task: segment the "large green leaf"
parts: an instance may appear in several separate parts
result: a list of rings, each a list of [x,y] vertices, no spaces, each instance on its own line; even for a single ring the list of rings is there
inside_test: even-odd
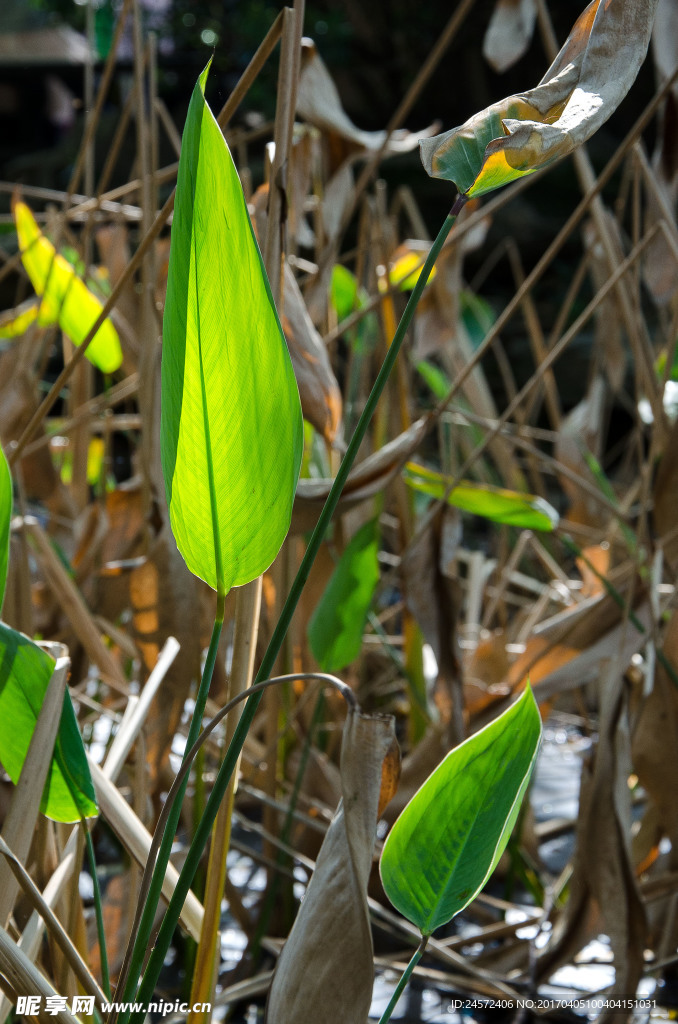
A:
[[[353,537],[342,554],[310,621],[308,628],[308,638],[313,655],[323,671],[336,672],[352,662],[360,653],[364,628],[376,585],[379,579],[378,557],[379,535],[377,521],[373,520],[364,525]]]
[[[542,498],[489,485],[463,481],[452,489],[447,498],[449,504],[460,509],[499,523],[550,533],[558,526],[559,516],[555,509]],[[444,499],[451,480],[440,473],[411,462],[403,470],[404,481],[414,489],[440,500]]]
[[[1,609],[4,598],[8,567],[10,529],[12,510],[12,483],[9,468],[4,453],[0,447],[0,607]]]
[[[0,623],[0,760],[14,784],[18,782],[37,720],[54,667],[53,659],[22,634]],[[53,755],[40,807],[42,813],[56,821],[73,822],[98,814],[98,810],[86,756],[69,693],[66,691]]]
[[[29,207],[21,202],[15,202],[13,210],[23,265],[36,292],[41,298],[37,319],[40,326],[47,326],[56,323],[76,346],[82,343],[103,309],[102,304],[76,273],[72,264],[56,251],[53,245],[41,232]],[[119,338],[111,320],[106,318],[86,350],[86,357],[103,372],[111,373],[118,369],[123,361]],[[27,325],[26,320],[33,316],[28,310],[19,323]]]
[[[163,336],[161,455],[171,523],[178,546],[191,571],[220,592],[253,580],[272,563],[288,531],[303,447],[301,406],[293,369],[233,161],[222,134],[203,96],[209,64],[194,89],[184,130],[173,221]]]
[[[381,857],[380,872],[385,891],[393,905],[427,936],[466,907],[482,889],[499,861],[517,818],[537,755],[541,733],[541,718],[529,686],[519,700],[500,717],[450,752],[410,801],[396,821],[386,840]]]

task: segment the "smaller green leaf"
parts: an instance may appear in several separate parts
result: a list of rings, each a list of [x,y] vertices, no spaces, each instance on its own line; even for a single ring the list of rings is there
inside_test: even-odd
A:
[[[332,269],[330,292],[330,300],[339,321],[346,319],[359,305],[358,283],[356,278],[347,268],[340,264],[336,264]]]
[[[410,801],[396,821],[386,840],[381,857],[380,872],[385,891],[393,905],[425,935],[429,935],[466,907],[483,888],[501,857],[516,821],[536,759],[541,735],[541,718],[529,685],[518,701],[501,716],[450,752]]]
[[[54,660],[24,635],[0,623],[0,760],[14,784],[18,782],[54,667]],[[98,813],[96,798],[83,745],[69,694],[66,690],[53,756],[40,806],[41,812],[53,820],[64,822],[77,822],[82,817],[91,817]]]
[[[3,603],[7,577],[9,553],[10,529],[13,499],[11,478],[9,468],[4,453],[0,447],[0,609]]]
[[[373,520],[366,524],[354,535],[341,556],[308,626],[308,638],[313,655],[323,671],[336,672],[352,662],[360,653],[364,628],[379,576],[378,558],[379,536],[377,521]]]
[[[558,512],[547,502],[538,496],[521,493],[485,484],[463,481],[451,491],[447,498],[449,504],[464,511],[504,524],[544,532],[551,532],[557,528],[559,521]],[[451,480],[440,473],[411,462],[403,470],[404,481],[412,488],[439,500],[444,499]]]
[[[492,307],[486,300],[467,289],[460,291],[459,300],[461,317],[474,349],[478,348],[495,322],[495,316]]]
[[[416,363],[416,368],[434,395],[438,400],[442,400],[446,398],[451,388],[451,382],[445,372],[437,366],[429,361],[425,360],[421,360]]]

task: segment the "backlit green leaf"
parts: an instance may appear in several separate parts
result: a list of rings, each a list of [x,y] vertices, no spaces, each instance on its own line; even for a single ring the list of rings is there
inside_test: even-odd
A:
[[[336,672],[351,663],[360,653],[364,628],[376,586],[379,579],[378,556],[379,538],[377,521],[370,521],[355,534],[343,552],[308,626],[308,638],[313,655],[323,671]]]
[[[102,304],[77,275],[75,269],[62,255],[58,254],[52,244],[41,232],[29,207],[21,202],[15,202],[13,210],[23,265],[38,296],[42,296],[37,318],[39,326],[48,326],[56,323],[77,347],[82,343],[103,309]],[[111,320],[106,318],[86,350],[86,357],[103,372],[111,373],[118,369],[123,361],[119,338]]]
[[[551,532],[558,527],[559,519],[558,513],[548,502],[537,496],[517,492],[485,484],[464,481],[452,489],[447,499],[449,504],[464,511],[504,524],[545,532]],[[440,500],[444,498],[451,480],[440,473],[410,462],[403,471],[405,482],[414,489]]]
[[[18,782],[41,707],[54,667],[54,660],[24,635],[0,623],[0,760],[13,782]],[[53,756],[40,806],[41,813],[56,821],[67,822],[79,821],[81,816],[90,817],[99,813],[83,745],[69,694],[66,690]]]
[[[380,872],[385,891],[393,905],[427,936],[466,907],[482,889],[499,861],[516,821],[537,755],[541,733],[541,718],[529,686],[519,700],[500,717],[450,752],[410,801],[394,824],[386,840],[380,861]]]
[[[22,336],[34,322],[38,319],[39,305],[38,299],[34,296],[15,309],[6,312],[0,315],[0,339],[12,339]]]
[[[0,607],[1,609],[4,598],[8,567],[10,532],[13,499],[11,478],[9,468],[4,453],[0,447]]]
[[[173,220],[163,338],[161,446],[162,463],[172,528],[179,548],[191,571],[221,592],[253,580],[272,563],[288,531],[303,447],[302,418],[297,384],[233,161],[218,125],[204,99],[207,67],[194,88],[184,131]]]

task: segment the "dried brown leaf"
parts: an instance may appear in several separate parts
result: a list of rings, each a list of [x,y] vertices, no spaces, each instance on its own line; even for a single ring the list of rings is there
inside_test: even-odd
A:
[[[385,131],[367,132],[357,128],[343,110],[338,91],[312,40],[304,38],[302,52],[302,66],[297,95],[297,116],[325,131],[333,132],[367,150],[378,150],[388,137]],[[429,129],[420,133],[413,133],[406,130],[399,130],[390,134],[385,150],[387,154],[408,152],[415,148],[421,138],[431,133]]]
[[[367,899],[367,886],[372,863],[382,779],[382,765],[394,741],[394,724],[391,718],[365,715],[350,709],[345,725],[341,758],[342,800],[325,837],[308,890],[277,965],[268,999],[266,1019],[271,1024],[295,1024],[316,1019],[320,1008],[327,1024],[353,1024],[367,1019],[373,989],[373,951]]]
[[[422,418],[397,437],[354,467],[342,492],[337,511],[345,512],[359,503],[381,491],[393,478],[422,441],[429,427],[429,419]],[[322,478],[318,479],[301,479],[298,483],[294,505],[291,531],[302,534],[313,527],[332,486],[334,480]]]
[[[500,73],[506,71],[525,54],[532,40],[537,11],[535,0],[497,0],[492,16],[483,41],[483,55],[494,70]]]
[[[506,98],[476,114],[459,128],[422,142],[421,149],[424,165],[429,174],[453,181],[459,192],[470,195],[481,195],[523,175],[537,170],[570,153],[594,134],[619,105],[633,83],[646,55],[658,0],[593,0],[577,20],[565,44],[542,80],[535,88]]]
[[[613,657],[601,674],[599,691],[600,709],[599,737],[592,762],[583,768],[579,813],[577,821],[577,845],[569,899],[562,917],[554,928],[553,938],[539,958],[538,967],[540,979],[548,978],[559,965],[568,961],[600,930],[609,936],[614,955],[615,982],[608,994],[612,1001],[636,990],[642,972],[646,927],[645,913],[630,859],[631,797],[628,782],[631,769],[629,720],[624,686],[619,674],[620,661]],[[627,1021],[628,1013],[611,1010],[602,1016],[605,1021]]]
[[[342,407],[342,397],[325,346],[308,313],[302,295],[291,268],[285,264],[283,306],[281,319],[299,389],[303,415],[321,434],[331,444],[336,438],[341,425]]]
[[[450,546],[454,547],[461,541],[461,524],[458,511],[443,507],[426,529],[407,550],[402,560],[405,602],[434,653],[438,668],[438,686],[442,692],[437,695],[439,707],[448,726],[450,744],[459,743],[464,739],[462,672],[456,632],[456,626],[461,604],[460,585],[446,573],[442,555],[444,532],[452,533],[455,538],[447,547],[445,561],[449,562]]]

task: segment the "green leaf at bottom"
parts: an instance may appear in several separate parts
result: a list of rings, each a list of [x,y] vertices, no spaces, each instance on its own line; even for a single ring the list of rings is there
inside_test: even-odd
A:
[[[541,718],[529,686],[519,700],[501,716],[450,752],[410,801],[396,821],[387,838],[381,857],[380,872],[385,891],[393,905],[427,936],[466,907],[482,889],[500,859],[518,815],[536,758],[541,734]]]

